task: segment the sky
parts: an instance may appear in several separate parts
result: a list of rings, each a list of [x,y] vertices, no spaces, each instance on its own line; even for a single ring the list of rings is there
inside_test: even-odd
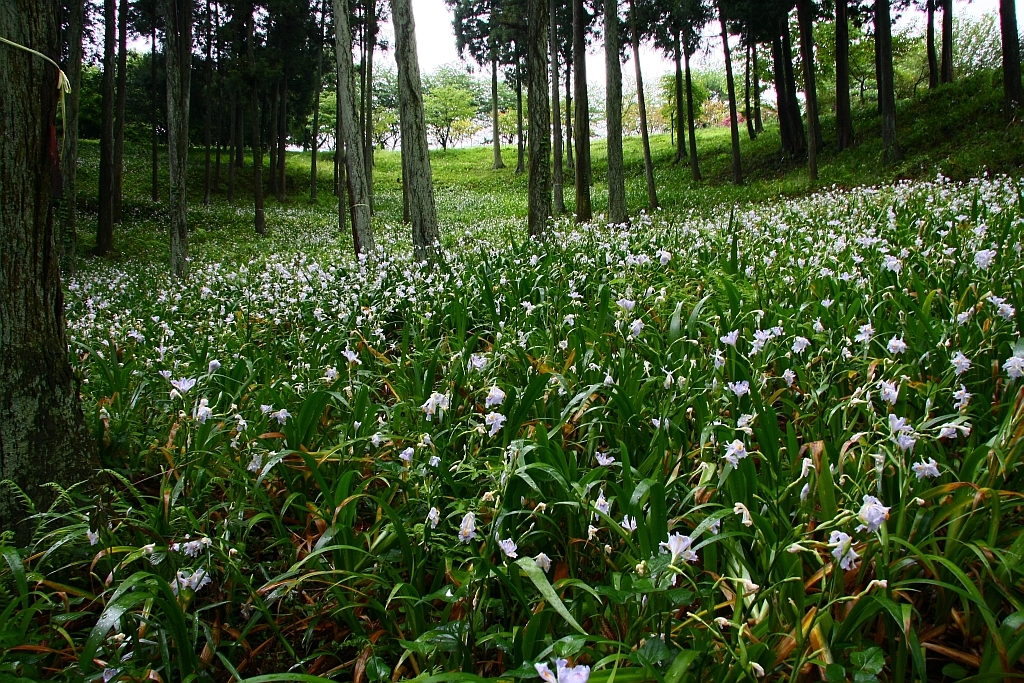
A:
[[[445,5],[444,0],[411,0],[416,24],[417,43],[421,73],[427,74],[446,64],[461,64],[455,46],[455,40],[452,27],[452,13]],[[640,58],[645,85],[654,83],[660,75],[671,72],[674,68],[671,59],[665,59],[660,52],[649,47],[642,47]],[[974,16],[998,12],[998,0],[955,0],[955,13],[960,16],[967,15]],[[603,83],[605,75],[603,49],[600,43],[592,47],[587,60],[587,72],[588,82],[596,84]],[[720,40],[717,49],[702,59],[710,64],[721,63],[720,50]],[[1024,20],[1024,0],[1016,0],[1018,21]],[[632,77],[634,67],[631,61],[623,70],[624,77]],[[902,21],[924,21],[923,15],[905,17]],[[390,38],[393,34],[389,23],[384,30]],[[380,55],[383,60],[393,61],[390,55]],[[709,35],[715,32],[710,26],[705,32]],[[472,68],[480,69],[471,63]]]

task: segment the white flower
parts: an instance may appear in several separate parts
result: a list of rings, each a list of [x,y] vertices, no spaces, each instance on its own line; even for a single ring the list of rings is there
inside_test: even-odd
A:
[[[498,405],[501,405],[507,395],[496,385],[491,387],[485,400],[485,408],[491,408]]]
[[[275,418],[280,425],[284,425],[289,417],[292,415],[284,408],[270,414],[270,417]]]
[[[887,349],[890,354],[903,354],[907,349],[907,345],[902,338],[898,338],[894,336],[887,344]]]
[[[658,258],[661,265],[663,266],[667,265],[670,261],[672,257],[671,252],[664,250],[658,250],[656,253],[656,257]]]
[[[172,386],[182,394],[186,393],[195,386],[197,380],[190,378],[184,378],[171,381]]]
[[[831,553],[836,560],[840,562],[840,566],[845,572],[855,568],[856,560],[860,557],[852,547],[852,539],[847,533],[832,530],[828,544],[834,547]]]
[[[261,453],[253,453],[252,457],[248,466],[247,467],[247,471],[257,473],[261,470],[262,467],[263,457]]]
[[[606,455],[599,450],[596,454],[597,463],[601,466],[608,466],[612,465],[617,461],[614,457]]]
[[[504,539],[498,541],[499,547],[506,556],[514,559],[518,557],[517,552],[517,546],[512,539]]]
[[[675,563],[677,559],[681,559],[685,562],[695,562],[698,558],[697,554],[691,549],[692,541],[691,537],[682,535],[677,532],[668,537],[668,541],[659,543],[660,548],[667,551],[671,554],[671,563]]]
[[[590,667],[582,665],[576,666],[570,669],[567,665],[567,660],[559,658],[556,662],[556,667],[557,675],[551,671],[546,663],[535,663],[535,668],[545,683],[587,683],[590,673]]]
[[[507,419],[503,414],[494,412],[489,412],[485,418],[485,423],[489,428],[488,436],[493,436],[500,430]]]
[[[792,369],[788,368],[783,372],[783,378],[786,383],[788,387],[792,387],[797,375],[795,373]]]
[[[428,462],[431,467],[437,467],[440,463],[440,457],[435,454],[430,457]]]
[[[212,545],[212,540],[207,537],[192,540],[188,540],[190,536],[186,535],[184,543],[176,542],[170,545],[169,549],[174,552],[179,552],[184,554],[189,557],[193,558],[199,555],[202,550]]]
[[[207,398],[201,399],[198,407],[197,407],[195,416],[198,422],[203,423],[211,416],[213,411],[209,407]]]
[[[404,461],[408,463],[412,461],[415,452],[413,447],[407,447],[400,453],[399,457]]]
[[[426,522],[429,523],[431,529],[435,529],[440,519],[439,510],[435,507],[431,507],[426,518]]]
[[[912,451],[916,443],[916,438],[910,434],[902,432],[897,435],[896,442],[901,451]]]
[[[622,297],[615,302],[628,313],[632,311],[635,306],[635,301]]]
[[[736,502],[733,509],[735,515],[741,515],[742,524],[749,527],[753,525],[753,520],[747,507],[742,502]]]
[[[966,372],[971,366],[971,361],[960,351],[956,351],[952,357],[951,362],[954,367],[956,376],[959,376]]]
[[[487,364],[487,357],[482,354],[471,354],[468,364],[468,370],[473,371],[480,371],[484,370]]]
[[[750,386],[749,381],[744,380],[742,381],[728,383],[728,387],[738,398],[750,393]]]
[[[571,327],[575,325],[575,314],[566,314],[563,319],[564,324]]]
[[[211,580],[205,570],[201,568],[191,573],[191,574],[183,570],[178,571],[175,578],[171,583],[172,592],[176,595],[186,588],[196,592],[206,585],[210,584]]]
[[[212,374],[218,370],[221,366],[221,363],[215,359],[208,362],[208,374]]]
[[[884,380],[880,380],[878,385],[882,400],[894,405],[897,402],[899,393],[899,385]]]
[[[273,406],[268,404],[261,404],[260,410],[263,415],[267,415],[273,411]]]
[[[738,440],[735,440],[727,446],[726,452],[723,457],[733,468],[737,467],[739,460],[746,458],[748,454],[742,441]]]
[[[628,532],[632,533],[636,530],[637,526],[636,518],[625,515],[620,525]]]
[[[918,480],[921,480],[926,477],[931,478],[936,478],[941,475],[936,462],[933,458],[930,458],[926,461],[919,462],[912,465],[912,469]]]
[[[992,249],[984,249],[974,253],[974,262],[975,266],[982,270],[987,271],[994,261],[997,254],[996,250]]]
[[[905,433],[909,434],[913,432],[913,427],[908,424],[906,418],[899,417],[894,414],[890,414],[888,417],[888,421],[890,429],[894,434]]]
[[[940,429],[939,439],[949,439],[956,438],[958,434],[958,430],[956,425],[952,424],[943,425]]]
[[[869,343],[874,332],[873,326],[869,323],[859,326],[859,333],[855,337],[855,341],[865,343]]]
[[[467,512],[460,525],[458,535],[460,542],[468,543],[476,537],[475,524],[475,516],[473,512]]]
[[[551,560],[545,553],[541,552],[534,559],[538,567],[542,569],[545,573],[549,571],[551,566]]]
[[[806,501],[809,496],[810,490],[810,482],[804,484],[801,490],[800,494],[800,498],[801,502]]]
[[[800,479],[807,477],[811,469],[816,469],[812,459],[804,457],[802,461]]]
[[[763,667],[758,663],[751,660],[750,665],[753,674],[758,678],[763,678],[765,675],[765,671]]]
[[[953,396],[956,401],[954,404],[954,409],[960,410],[968,405],[972,394],[967,391],[965,386],[961,383],[960,389],[954,392]]]
[[[610,508],[610,504],[605,497],[603,491],[601,491],[597,500],[595,503],[595,508],[600,512],[606,515],[609,514]]]
[[[341,354],[346,358],[349,364],[353,364],[360,365],[362,364],[360,359],[358,353],[348,348],[346,348]]]
[[[901,261],[894,256],[890,254],[883,259],[883,268],[898,275],[903,267]]]
[[[729,345],[735,347],[739,337],[739,331],[740,330],[736,329],[723,336],[720,337],[720,341],[724,344]]]
[[[443,416],[443,412],[449,408],[450,402],[448,396],[434,391],[427,400],[421,407],[426,416],[427,421],[431,421],[435,413],[440,421]]]
[[[858,531],[865,529],[869,532],[874,532],[878,530],[883,522],[888,518],[889,507],[883,506],[878,498],[866,494],[863,498],[863,504],[858,514],[858,518],[863,524],[857,528]]]
[[[335,367],[329,367],[325,369],[324,375],[324,379],[328,382],[332,382],[337,379],[339,373]]]
[[[635,319],[632,323],[630,327],[630,338],[638,338],[645,326],[641,319]]]
[[[87,539],[89,540],[90,546],[94,546],[98,543],[100,538],[98,533],[91,530],[86,530]]]
[[[796,336],[792,346],[792,350],[794,353],[801,354],[805,351],[810,344],[810,340],[806,338],[801,336]]]
[[[1018,379],[1024,376],[1024,357],[1014,355],[1006,360],[1003,364],[1003,368],[1006,372],[1010,379]]]

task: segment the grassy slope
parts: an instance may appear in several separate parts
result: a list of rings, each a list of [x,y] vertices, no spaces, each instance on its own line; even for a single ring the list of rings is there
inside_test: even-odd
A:
[[[932,177],[937,173],[961,180],[987,171],[1017,175],[1024,164],[1024,126],[1007,126],[1001,113],[1001,93],[989,75],[961,81],[898,104],[899,140],[907,156],[899,165],[882,167],[879,123],[872,102],[855,109],[856,148],[839,154],[834,147],[834,115],[828,114],[822,121],[826,147],[820,155],[820,187],[883,184],[899,179]],[[741,131],[745,186],[731,186],[729,129],[718,128],[698,131],[698,148],[704,182],[693,183],[688,166],[672,164],[674,152],[668,135],[652,136],[656,180],[661,204],[669,212],[704,209],[723,203],[755,202],[812,192],[803,161],[782,159],[777,127],[771,126],[755,141]],[[526,175],[514,175],[514,147],[505,147],[506,169],[492,171],[490,146],[431,152],[439,218],[443,227],[452,228],[488,221],[507,226],[526,214]],[[149,147],[126,146],[125,212],[132,229],[117,232],[114,259],[155,249],[161,252],[165,205],[154,206],[150,200]],[[250,158],[237,174],[236,204],[228,206],[223,193],[227,175],[225,156],[221,190],[209,208],[201,207],[203,184],[203,152],[194,147],[190,159],[190,195],[194,246],[202,245],[217,229],[234,228],[229,239],[236,247],[251,220],[252,174]],[[331,153],[322,154],[319,169],[319,204],[308,204],[309,154],[291,153],[288,160],[288,200],[284,208],[267,196],[270,229],[286,227],[288,220],[334,220]],[[375,174],[377,223],[394,226],[401,221],[400,163],[397,151],[376,154]],[[81,254],[93,246],[99,146],[85,141],[80,172]],[[646,205],[640,138],[625,140],[628,203],[634,212]],[[595,212],[602,212],[607,203],[605,142],[596,139],[592,146],[595,184],[593,190]],[[166,151],[161,154],[161,194],[166,197]],[[573,190],[567,176],[566,203],[572,210]]]

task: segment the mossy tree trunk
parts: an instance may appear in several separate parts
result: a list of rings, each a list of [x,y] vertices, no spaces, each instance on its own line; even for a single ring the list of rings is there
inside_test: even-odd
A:
[[[554,215],[559,216],[565,213],[564,194],[563,146],[559,84],[558,51],[557,37],[556,4],[555,0],[549,0],[548,6],[549,20],[549,52],[551,83],[551,96],[553,143],[553,155],[554,163],[552,176],[553,208]]]
[[[836,105],[837,145],[840,152],[853,146],[854,135],[850,95],[850,78],[849,55],[850,44],[849,35],[848,10],[847,0],[837,0],[836,5]]]
[[[186,277],[188,270],[187,186],[188,143],[192,46],[192,0],[162,0],[162,4],[165,26],[165,46],[167,81],[168,166],[170,181],[169,205],[170,225],[171,271],[175,277]]]
[[[112,204],[111,211],[112,219],[115,224],[121,224],[122,218],[124,159],[124,141],[127,71],[127,62],[128,0],[120,0],[118,10],[118,44],[115,107],[114,130]]]
[[[621,73],[618,0],[604,0],[604,41],[606,84],[606,109],[605,113],[607,153],[608,209],[607,219],[609,223],[622,224],[627,222],[628,214],[626,203],[622,131],[622,77]]]
[[[492,138],[493,160],[492,169],[496,170],[506,168],[502,158],[500,137],[499,120],[498,85],[497,60],[497,52],[495,49],[491,57],[491,92]]]
[[[528,0],[528,60],[529,164],[528,191],[528,228],[531,236],[541,237],[546,233],[552,208],[551,187],[551,125],[547,55],[549,18],[547,0]]]
[[[885,163],[890,164],[902,160],[902,152],[897,140],[893,59],[892,46],[890,0],[875,0],[875,25],[879,101],[879,106],[882,122],[882,132]]]
[[[115,0],[104,0],[104,12],[103,73],[101,87],[102,108],[101,117],[99,181],[98,191],[99,199],[95,254],[100,256],[108,254],[112,248],[113,240],[114,145],[115,80],[116,6]]]
[[[71,275],[75,273],[77,265],[77,191],[78,127],[82,73],[84,22],[84,5],[80,2],[74,1],[69,3],[66,36],[68,55],[65,70],[70,82],[72,90],[70,96],[66,98],[64,132],[64,145],[62,157],[63,195],[62,201],[64,210],[62,221],[60,241],[62,271]]]

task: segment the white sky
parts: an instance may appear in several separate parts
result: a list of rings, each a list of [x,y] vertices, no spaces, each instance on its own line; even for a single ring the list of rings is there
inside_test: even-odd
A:
[[[428,74],[441,65],[459,62],[452,25],[452,13],[446,6],[443,0],[412,0],[415,21],[421,73]],[[660,52],[648,47],[641,47],[641,63],[646,85],[654,83],[661,74],[671,72],[674,68],[671,59],[665,59]],[[955,14],[978,16],[987,12],[998,13],[998,0],[955,0]],[[591,48],[587,63],[587,73],[588,81],[595,84],[603,84],[605,75],[603,47],[599,42]],[[706,58],[709,63],[721,63],[719,42]],[[1024,19],[1024,0],[1016,0],[1018,20]],[[622,70],[624,77],[632,78],[633,68],[631,63]],[[382,29],[389,37],[393,35],[390,23]],[[710,25],[704,32],[708,35],[716,33]],[[913,21],[913,12],[908,12],[907,20]],[[388,55],[382,59],[392,60],[392,56]]]

